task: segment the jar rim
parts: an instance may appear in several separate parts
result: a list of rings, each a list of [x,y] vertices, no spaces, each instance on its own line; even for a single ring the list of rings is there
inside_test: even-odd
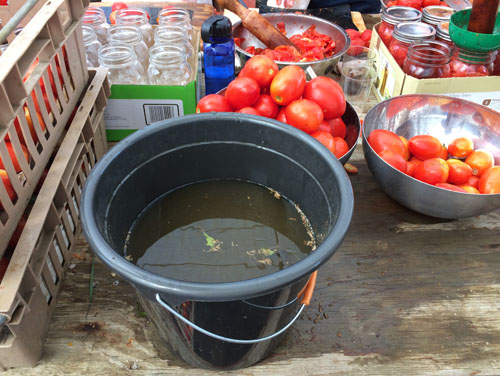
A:
[[[430,39],[434,39],[436,31],[434,27],[430,25],[424,23],[418,22],[403,22],[396,25],[393,33],[393,37],[401,42],[410,43],[414,41]]]
[[[110,68],[120,68],[125,67],[129,65],[133,62],[136,57],[135,53],[131,47],[127,45],[118,44],[116,45],[105,45],[100,47],[98,51],[98,59],[100,64]]]
[[[108,40],[111,42],[122,43],[132,43],[136,44],[143,41],[143,36],[138,26],[132,25],[114,25],[110,27],[107,33]]]
[[[147,14],[143,9],[137,8],[127,8],[125,9],[121,9],[117,11],[116,16],[116,24],[120,25],[121,24],[132,24],[140,26],[144,24],[150,24],[148,19]]]

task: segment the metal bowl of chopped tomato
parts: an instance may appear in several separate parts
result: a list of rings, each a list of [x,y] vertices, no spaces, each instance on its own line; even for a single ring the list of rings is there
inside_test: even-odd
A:
[[[235,40],[237,54],[241,68],[249,58],[258,54],[266,55],[275,61],[280,69],[288,65],[297,65],[306,70],[310,65],[317,75],[326,75],[331,71],[349,47],[351,42],[349,36],[342,27],[323,19],[307,15],[292,13],[271,13],[262,15],[291,40],[301,50],[300,54],[290,46],[278,46],[273,50],[269,49],[239,22],[235,23],[233,30],[233,36]]]

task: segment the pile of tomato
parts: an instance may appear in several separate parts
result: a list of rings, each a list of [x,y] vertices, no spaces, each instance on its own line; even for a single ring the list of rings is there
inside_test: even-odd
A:
[[[211,112],[234,112],[245,113],[275,119],[295,127],[309,134],[324,144],[338,159],[349,151],[347,139],[358,136],[351,133],[342,119],[346,106],[346,102],[341,86],[331,78],[322,76],[317,77],[307,82],[305,72],[298,66],[290,65],[280,70],[275,62],[267,56],[257,55],[247,61],[237,78],[230,83],[223,94],[213,94],[203,97],[199,102],[196,109],[196,113]]]
[[[422,11],[422,9],[428,6],[444,6],[448,7],[448,5],[445,1],[437,0],[391,0],[384,4],[388,7],[395,6],[400,6],[411,7],[419,10]]]
[[[320,60],[332,56],[335,51],[336,43],[328,35],[320,33],[316,30],[316,26],[312,25],[307,30],[300,34],[293,35],[289,39],[299,48],[301,52],[290,46],[283,45],[272,49],[266,48],[264,49],[253,46],[246,47],[245,51],[253,55],[264,55],[276,61],[291,62],[303,62]],[[284,23],[277,23],[277,28],[286,36],[286,31]],[[235,44],[240,47],[245,38],[235,38]]]
[[[378,129],[371,132],[368,138],[368,142],[375,152],[386,162],[400,171],[425,183],[449,190],[465,193],[482,194],[500,194],[500,166],[495,166],[494,157],[490,151],[483,149],[474,149],[474,141],[467,137],[458,137],[446,146],[441,143],[439,139],[430,135],[418,135],[408,139],[387,130]]]

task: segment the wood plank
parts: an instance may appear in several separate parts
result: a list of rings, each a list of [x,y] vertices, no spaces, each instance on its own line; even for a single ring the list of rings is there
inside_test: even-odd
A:
[[[474,218],[454,221],[430,218],[408,210],[393,201],[381,191],[371,176],[359,146],[350,161],[359,167],[359,174],[350,176],[355,194],[355,210],[351,227],[343,244],[334,256],[320,269],[316,291],[311,304],[290,331],[285,343],[268,358],[256,365],[243,370],[228,372],[209,372],[216,375],[362,375],[492,375],[500,373],[500,245],[499,235],[500,211]],[[121,375],[132,369],[136,375],[200,375],[208,372],[193,368],[177,358],[163,347],[152,323],[148,321],[138,304],[133,288],[115,276],[97,260],[95,266],[95,286],[92,304],[88,304],[91,261],[92,257],[85,240],[81,239],[71,262],[76,266],[68,272],[44,347],[44,354],[38,366],[32,369],[10,370],[5,375],[83,375],[90,374]]]

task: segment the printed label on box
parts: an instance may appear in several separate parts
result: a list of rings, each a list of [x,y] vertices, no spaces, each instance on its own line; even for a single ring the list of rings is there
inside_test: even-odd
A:
[[[161,100],[139,99],[109,99],[104,114],[105,123],[107,129],[141,129],[153,123],[164,120],[184,115],[184,109],[182,100]]]
[[[378,78],[376,86],[383,100],[390,98],[394,95],[394,89],[396,81],[395,75],[395,71],[391,67],[387,59],[381,54],[379,54],[379,58],[380,62],[378,68]]]
[[[450,93],[446,95],[454,97],[471,101],[485,106],[496,111],[500,112],[500,92],[479,92],[475,93]]]

